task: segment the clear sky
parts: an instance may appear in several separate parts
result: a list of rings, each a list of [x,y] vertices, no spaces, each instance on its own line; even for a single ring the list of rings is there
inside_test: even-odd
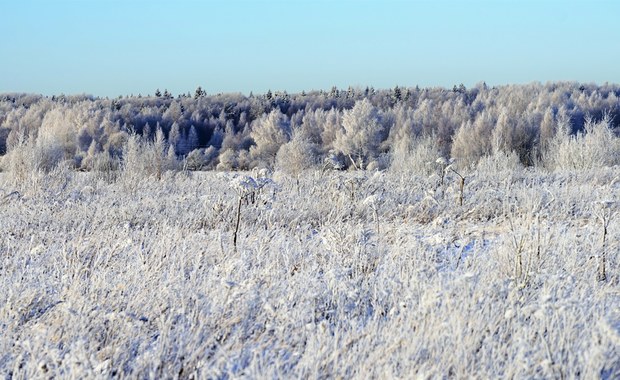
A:
[[[85,93],[102,96],[154,93],[155,89],[167,89],[175,95],[181,92],[193,92],[199,84],[209,93],[225,92],[262,93],[268,89],[294,92],[350,86],[388,88],[395,86],[452,86],[463,82],[468,87],[484,80],[490,85],[564,80],[600,83],[609,82],[620,83],[620,0],[410,0],[230,0],[226,1],[170,0],[0,0],[0,92],[32,92],[50,95]]]

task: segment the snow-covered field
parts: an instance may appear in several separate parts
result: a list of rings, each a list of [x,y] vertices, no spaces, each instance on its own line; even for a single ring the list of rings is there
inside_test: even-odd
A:
[[[455,176],[423,178],[407,174],[368,172],[317,172],[304,174],[298,182],[277,173],[262,181],[256,173],[170,173],[160,181],[123,175],[116,181],[105,181],[90,173],[73,173],[61,170],[14,184],[7,174],[0,174],[0,376],[8,378],[83,378],[102,377],[173,378],[620,378],[620,233],[619,218],[620,171],[618,167],[578,173],[552,173],[523,170],[467,173],[462,202],[459,206],[459,182]],[[254,181],[263,186],[259,189],[241,188]],[[239,209],[237,245],[233,243]],[[605,279],[600,278],[605,257]],[[241,182],[242,174],[255,177]]]

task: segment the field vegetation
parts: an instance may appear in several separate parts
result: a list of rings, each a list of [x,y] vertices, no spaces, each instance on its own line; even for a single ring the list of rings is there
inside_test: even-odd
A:
[[[337,91],[289,96],[289,107],[304,96],[307,103],[301,114],[280,108],[273,93],[250,98],[227,108],[216,123],[229,125],[224,132],[195,115],[198,127],[182,124],[191,104],[211,106],[227,96],[161,97],[108,100],[6,95],[0,115],[6,148],[0,162],[0,375],[6,378],[420,378],[620,378],[620,166],[616,86],[597,88],[572,84],[550,84],[503,88],[403,89],[363,93]],[[158,118],[157,110],[177,108],[179,112],[171,125],[123,127],[116,117]],[[271,108],[244,115],[234,113],[240,103],[251,106],[266,99]],[[131,108],[143,101],[155,105]],[[447,105],[463,105],[459,112]]]

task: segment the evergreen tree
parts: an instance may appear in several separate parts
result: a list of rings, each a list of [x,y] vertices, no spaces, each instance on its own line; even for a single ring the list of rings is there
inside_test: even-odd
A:
[[[198,86],[196,90],[194,95],[194,99],[198,99],[203,97],[206,96],[206,92],[203,90],[201,86]]]
[[[401,89],[397,86],[395,86],[393,90],[392,98],[393,100],[393,104],[395,104],[401,101],[402,99],[402,94]]]

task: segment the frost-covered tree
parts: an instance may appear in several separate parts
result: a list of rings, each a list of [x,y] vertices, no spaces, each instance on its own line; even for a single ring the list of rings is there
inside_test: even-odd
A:
[[[502,109],[499,116],[494,130],[492,134],[492,140],[493,152],[497,154],[500,153],[506,154],[514,151],[519,157],[522,163],[527,164],[531,164],[533,157],[533,148],[535,142],[538,138],[538,131],[533,127],[531,122],[528,118],[524,117],[519,118],[511,117],[509,113],[506,109]]]
[[[36,148],[37,166],[42,170],[48,172],[63,160],[72,159],[76,152],[76,143],[77,127],[70,117],[71,112],[62,107],[49,111],[44,118],[36,140]]]
[[[142,137],[146,140],[150,140],[151,138],[152,133],[152,129],[149,123],[147,122],[144,126],[142,132]]]
[[[37,154],[35,146],[34,138],[28,138],[24,133],[15,131],[7,153],[3,158],[2,163],[2,169],[9,172],[12,183],[16,185],[24,184],[32,175],[37,173],[40,169],[38,163]]]
[[[436,165],[436,161],[441,155],[435,140],[432,136],[420,137],[415,137],[410,135],[406,135],[401,139],[396,140],[392,148],[390,158],[390,170],[395,173],[428,176],[437,172],[442,169]]]
[[[250,148],[250,156],[254,162],[253,166],[265,165],[269,167],[274,167],[276,155],[281,146],[290,140],[291,132],[290,122],[287,116],[283,114],[278,110],[273,111],[255,121],[252,126],[251,136],[254,141],[255,145]]]
[[[203,90],[201,86],[198,86],[196,90],[195,91],[194,95],[194,99],[197,99],[196,100],[205,96],[206,96],[206,91]]]
[[[337,136],[334,146],[349,158],[353,166],[359,169],[365,168],[368,163],[378,157],[380,145],[386,137],[386,129],[382,122],[380,112],[366,99],[356,102],[354,107],[350,110],[344,111],[342,119],[342,125],[343,129]]]
[[[213,151],[205,152],[210,149],[216,150],[212,147],[211,147],[206,150],[204,149],[194,149],[186,156],[185,161],[185,165],[188,170],[204,170],[210,165],[210,161],[214,155]]]
[[[80,165],[82,169],[87,170],[92,170],[94,167],[94,162],[97,155],[97,154],[101,152],[101,150],[96,141],[93,140],[90,145],[87,152],[86,156],[83,159]]]
[[[198,134],[194,125],[191,125],[187,136],[186,143],[186,151],[182,153],[185,154],[194,150],[198,148],[199,146],[199,139]]]
[[[169,145],[173,147],[175,151],[179,151],[183,142],[181,130],[179,124],[176,122],[174,122],[171,127],[168,137],[168,141]]]
[[[229,148],[224,150],[218,157],[219,161],[217,165],[217,170],[223,171],[237,169],[238,167],[238,155],[234,150]]]
[[[317,123],[322,127],[322,131],[320,133],[323,151],[327,152],[334,148],[334,144],[339,134],[341,134],[342,129],[342,125],[341,121],[342,117],[342,113],[333,107],[328,112],[318,108],[315,112],[315,118],[317,119]]]
[[[513,143],[515,130],[515,126],[506,109],[502,109],[500,113],[493,131],[491,140],[494,153],[510,153],[513,149]]]
[[[164,120],[165,120],[169,123],[179,122],[181,119],[183,115],[183,111],[180,103],[176,100],[175,100],[170,103],[170,104],[168,108],[163,114],[162,116]]]
[[[135,183],[138,180],[151,177],[160,180],[166,171],[177,169],[177,163],[173,148],[170,147],[165,139],[164,132],[160,128],[156,130],[154,142],[145,141],[141,136],[134,134],[130,135],[124,147],[123,154],[123,168],[125,178]]]
[[[563,123],[558,127],[558,132],[550,144],[550,148],[544,158],[544,164],[551,169],[568,170],[587,170],[620,164],[620,138],[614,134],[611,125],[611,119],[609,115],[605,115],[603,119],[597,122],[590,118],[586,120],[584,131],[581,131],[574,135],[568,134],[568,127]]]
[[[151,143],[158,127],[172,135],[171,141],[178,156],[184,156],[203,144],[218,153],[234,149],[240,167],[273,165],[278,148],[289,141],[290,130],[297,127],[317,148],[322,159],[331,152],[346,159],[348,166],[358,165],[367,168],[369,163],[385,156],[386,151],[394,153],[404,131],[417,138],[430,137],[443,156],[447,157],[449,152],[472,163],[485,156],[500,151],[515,151],[523,163],[536,164],[544,160],[559,130],[568,126],[568,136],[584,131],[588,114],[595,120],[601,120],[606,111],[610,112],[610,129],[617,134],[620,115],[618,101],[620,86],[612,84],[597,85],[568,82],[555,82],[544,84],[513,85],[489,87],[482,84],[469,89],[459,86],[453,91],[443,88],[384,89],[313,91],[297,94],[273,92],[268,100],[265,95],[218,94],[198,97],[183,96],[173,99],[168,95],[107,98],[59,95],[48,98],[29,94],[0,94],[0,155],[16,142],[17,136],[24,135],[44,154],[37,156],[45,161],[73,161],[77,167],[87,155],[92,140],[113,157],[121,158],[124,144],[132,133],[142,134]],[[364,100],[375,111],[370,123],[353,123],[360,132],[345,127]],[[267,123],[271,112],[280,113],[285,120],[272,136],[261,140],[260,135],[270,135],[261,124]],[[356,143],[373,125],[384,131],[378,146],[371,140],[362,148]],[[179,126],[177,138],[173,126],[175,122]],[[56,157],[53,152],[63,152]]]
[[[298,179],[300,174],[305,170],[316,167],[317,163],[317,145],[313,143],[302,133],[294,133],[291,141],[281,146],[276,157],[276,167],[291,176]]]
[[[325,111],[321,110],[316,110],[318,111],[305,113],[303,117],[300,129],[296,133],[300,134],[312,142],[316,144],[322,144],[321,134],[322,128],[325,122],[325,116],[324,118]]]
[[[556,123],[554,114],[552,109],[550,107],[545,110],[543,118],[540,125],[539,140],[539,152],[545,152],[548,148],[556,133]]]
[[[481,112],[472,124],[470,121],[464,122],[454,135],[451,150],[451,156],[457,160],[459,165],[466,166],[475,165],[481,157],[492,153],[491,135],[494,127],[495,122],[492,117],[488,112]]]
[[[175,171],[179,169],[179,163],[174,147],[175,146],[169,145],[167,151],[166,161],[164,165],[166,170],[170,170]]]
[[[400,88],[401,87],[395,86],[392,92],[392,101],[394,105],[402,100],[402,92]]]

